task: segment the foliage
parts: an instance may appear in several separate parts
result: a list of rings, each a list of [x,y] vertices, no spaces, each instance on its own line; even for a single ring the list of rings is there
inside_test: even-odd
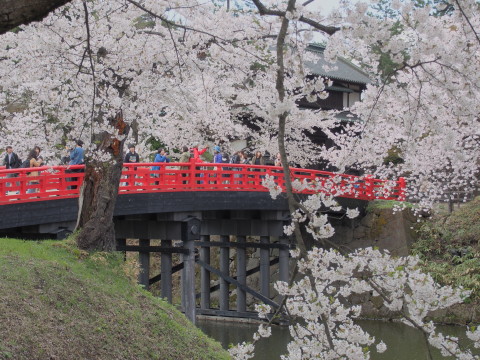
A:
[[[0,330],[0,358],[25,359],[41,358],[78,359],[209,359],[227,359],[228,355],[222,349],[193,326],[173,307],[162,300],[154,297],[133,283],[124,273],[123,255],[116,253],[97,253],[90,255],[75,248],[73,241],[68,242],[47,241],[37,242],[3,238],[0,242],[0,320],[3,325]]]
[[[387,155],[384,159],[383,162],[384,165],[388,165],[390,164],[394,165],[403,163],[404,161],[401,156],[401,152],[399,148],[395,146],[388,150]]]
[[[393,210],[398,209],[409,208],[411,209],[415,207],[415,204],[408,202],[404,201],[386,200],[378,200],[378,199],[369,202],[366,209],[367,212],[371,212],[376,209],[391,209]]]
[[[413,244],[412,252],[422,259],[422,267],[431,274],[435,280],[442,284],[459,285],[472,290],[472,300],[477,302],[480,298],[480,196],[448,215],[437,215],[423,223],[419,230],[419,240]]]

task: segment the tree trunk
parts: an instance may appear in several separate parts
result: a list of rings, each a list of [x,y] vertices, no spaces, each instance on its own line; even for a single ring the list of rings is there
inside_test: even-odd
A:
[[[123,162],[123,145],[125,140],[120,140],[114,138],[109,134],[104,134],[102,143],[100,145],[98,150],[111,154],[112,161],[107,162],[93,161],[86,164],[84,181],[81,191],[79,201],[79,211],[77,223],[78,234],[76,239],[78,248],[85,250],[112,251],[115,249],[115,236],[113,220],[113,215],[117,197]],[[123,120],[123,116],[120,112],[110,123],[118,130],[120,135],[125,135],[124,139],[128,133],[129,128]]]
[[[0,0],[0,35],[20,25],[29,23],[35,21],[40,21],[47,16],[50,12],[63,5],[71,1],[72,0]]]

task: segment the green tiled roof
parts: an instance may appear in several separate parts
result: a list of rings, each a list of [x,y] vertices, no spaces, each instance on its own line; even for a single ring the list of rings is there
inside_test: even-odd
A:
[[[315,75],[324,76],[334,80],[342,81],[366,85],[371,82],[366,73],[364,72],[358,67],[346,59],[339,58],[336,63],[332,64],[326,61],[323,54],[324,50],[324,46],[314,45],[309,45],[306,50],[315,53],[318,57],[317,62],[307,61],[305,63],[306,67]],[[336,68],[336,70],[326,72],[323,67],[325,65],[331,68]]]

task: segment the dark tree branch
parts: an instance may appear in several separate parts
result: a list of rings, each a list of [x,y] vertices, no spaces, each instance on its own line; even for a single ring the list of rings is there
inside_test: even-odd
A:
[[[92,104],[91,117],[90,124],[91,122],[91,137],[93,141],[93,125],[95,109],[96,91],[96,83],[95,68],[92,56],[91,41],[91,36],[89,22],[89,15],[87,5],[85,0],[84,0],[83,5],[85,16],[85,24],[87,33],[86,46],[85,53],[88,54],[90,66],[92,74],[93,88]],[[81,69],[82,64],[80,64]],[[83,57],[82,60],[83,63]],[[82,131],[83,133],[83,128]]]
[[[478,33],[476,32],[474,27],[470,21],[469,17],[466,14],[461,6],[459,1],[457,0],[455,0],[455,3],[458,8],[467,22],[470,27],[475,35],[476,38],[479,43],[480,43],[480,39]]]
[[[35,21],[40,21],[46,17],[49,13],[72,0],[0,0],[0,35],[5,33],[21,25],[25,25]]]
[[[127,0],[127,2],[128,2],[140,9],[144,11],[148,14],[154,17],[159,19],[169,26],[169,30],[171,26],[172,27],[180,28],[186,30],[192,31],[210,36],[214,38],[219,38],[216,35],[200,30],[191,27],[176,23],[170,20],[165,17],[155,13],[150,10],[146,8],[136,1],[132,0]]]
[[[326,26],[319,23],[319,22],[312,19],[301,16],[299,19],[300,22],[307,24],[318,30],[319,30],[329,35],[333,35],[336,32],[340,30],[340,28],[331,26]],[[286,13],[285,11],[276,10],[272,9],[268,9],[260,0],[252,0],[258,10],[260,15],[267,15],[281,17],[285,17]],[[293,8],[290,10],[287,7],[287,11],[291,11]]]

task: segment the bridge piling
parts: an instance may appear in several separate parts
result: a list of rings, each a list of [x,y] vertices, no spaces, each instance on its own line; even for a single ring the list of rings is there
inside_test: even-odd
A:
[[[140,268],[139,279],[139,283],[144,286],[147,290],[149,289],[150,267],[150,251],[139,251],[139,262]],[[139,247],[150,247],[150,239],[139,239]]]
[[[194,240],[200,240],[200,220],[193,217],[189,217],[182,222],[181,227],[181,236],[183,244],[183,248],[187,250],[183,255],[182,284],[182,303],[185,315],[194,325],[196,321],[196,302],[195,279],[195,245]]]
[[[224,278],[220,278],[220,288],[219,303],[221,311],[229,311],[229,284]],[[230,261],[229,256],[229,252],[230,248],[226,244],[224,247],[220,247],[220,272],[225,276],[229,276],[229,263]],[[225,243],[229,242],[229,235],[220,235],[220,241]]]
[[[289,246],[288,248],[289,243],[289,239],[285,237],[280,237],[279,241],[279,243],[285,246],[280,247],[279,252],[279,279],[280,281],[289,282]]]
[[[126,239],[124,238],[120,238],[118,239],[117,240],[117,246],[125,247],[126,245]],[[124,256],[124,261],[126,261],[126,257],[127,253],[126,251],[122,251]]]
[[[161,254],[161,269],[160,273],[161,275],[160,286],[161,290],[160,291],[161,297],[165,299],[170,303],[172,303],[172,254],[163,252]],[[161,240],[162,247],[171,248],[172,244],[172,240]]]
[[[266,248],[260,248],[260,293],[268,298],[270,293],[270,249]],[[260,236],[260,243],[268,246],[270,243],[270,236]]]
[[[246,237],[242,235],[237,236],[238,249],[237,247],[237,281],[242,285],[246,286],[246,249],[245,245],[246,241]],[[246,312],[246,291],[237,286],[237,299],[236,303],[238,312]]]
[[[195,263],[194,242],[191,238],[183,241],[183,247],[189,250],[189,252],[183,255],[183,263],[184,265],[182,271],[182,305],[185,315],[191,322],[195,324],[196,320],[196,310],[195,287]]]
[[[201,282],[201,292],[200,309],[210,309],[211,304],[210,297],[210,273],[205,267],[201,267],[200,275],[201,277],[200,284]],[[209,265],[210,265],[211,254],[210,247],[206,246],[202,246],[200,249],[200,260],[204,262]],[[201,235],[201,242],[210,242],[210,235]]]

